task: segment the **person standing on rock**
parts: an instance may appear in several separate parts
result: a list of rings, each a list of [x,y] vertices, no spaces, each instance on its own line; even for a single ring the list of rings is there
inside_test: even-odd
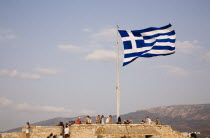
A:
[[[197,138],[197,136],[194,132],[190,134],[190,138]]]
[[[88,124],[91,124],[92,122],[92,120],[90,116],[87,117],[89,117]]]
[[[75,123],[76,124],[81,124],[81,117],[78,117]]]
[[[65,133],[64,138],[68,138],[69,137],[70,131],[68,126],[67,124],[64,130],[64,135]]]
[[[26,126],[26,131],[25,129],[26,133],[26,138],[29,138],[30,130],[30,126],[29,122],[27,122],[25,128]]]
[[[87,116],[85,122],[87,124],[91,124],[91,120],[90,116]]]
[[[119,116],[117,121],[116,124],[122,124],[121,119],[121,117]]]
[[[63,122],[61,122],[57,125],[60,126],[61,126],[62,130],[62,135],[64,135],[64,126]]]
[[[130,117],[129,122],[129,124],[133,124],[133,120],[132,117]]]
[[[156,120],[156,125],[161,125],[161,122],[158,117]]]
[[[109,114],[108,120],[108,124],[112,124],[113,122],[112,116],[110,115]]]
[[[101,116],[100,124],[105,124],[104,117],[104,115]]]
[[[145,120],[145,124],[151,124],[151,120],[148,115],[147,117],[146,115]]]
[[[98,124],[100,123],[100,115],[98,115],[95,120],[95,123]]]
[[[106,124],[110,123],[109,122],[109,117],[107,117],[106,120]]]

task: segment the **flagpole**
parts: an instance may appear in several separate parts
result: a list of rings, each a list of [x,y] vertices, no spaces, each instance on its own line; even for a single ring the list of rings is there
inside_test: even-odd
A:
[[[117,104],[117,116],[116,116],[117,118],[117,120],[120,115],[120,81],[119,66],[119,42],[118,41],[119,37],[119,33],[118,32],[119,27],[117,24],[116,31],[116,38],[117,36],[116,41],[116,90]]]

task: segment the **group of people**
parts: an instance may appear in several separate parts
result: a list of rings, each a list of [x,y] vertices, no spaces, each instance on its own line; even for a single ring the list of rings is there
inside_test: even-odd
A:
[[[160,119],[158,118],[156,118],[156,121],[151,120],[149,117],[150,116],[145,116],[145,120],[143,120],[139,123],[141,124],[145,124],[154,125],[162,125]]]
[[[58,138],[68,138],[70,135],[70,129],[69,129],[71,125],[76,124],[113,124],[113,122],[112,115],[110,115],[105,119],[104,115],[99,116],[101,115],[96,116],[95,121],[92,121],[91,117],[88,114],[83,122],[81,119],[81,117],[79,117],[74,121],[69,121],[65,126],[63,122],[61,122],[56,126],[61,126],[63,128],[62,131],[62,132]],[[145,119],[140,122],[140,124],[158,125],[161,125],[161,121],[157,118],[155,122],[148,117],[150,116],[145,116]],[[129,120],[124,120],[122,123],[121,117],[118,117],[116,124],[133,124],[133,121],[131,117]],[[25,133],[26,131],[26,138],[29,138],[30,129],[30,125],[29,122],[27,122],[25,128],[26,128]],[[54,136],[52,132],[48,137],[48,138],[52,138],[57,137],[55,134]]]
[[[61,126],[62,128],[62,132],[59,137],[60,138],[64,138],[62,137],[67,138],[70,136],[70,131],[69,127],[73,124],[75,123],[71,121],[68,122],[70,123],[66,123],[65,127],[63,122],[61,122],[56,126]]]
[[[113,120],[111,115],[105,119],[104,115],[99,115],[95,117],[95,121],[92,121],[91,117],[90,116],[86,116],[85,120],[83,121],[82,122],[81,117],[78,117],[75,122],[75,124],[113,124]],[[151,120],[149,117],[150,116],[145,116],[145,119],[140,122],[140,124],[144,124],[157,125],[161,125],[161,121],[157,118],[156,117],[156,121]],[[121,117],[118,117],[117,122],[116,120],[116,124],[133,124],[133,119],[131,118],[128,120],[123,120],[122,122]]]
[[[52,133],[48,136],[46,137],[49,138],[57,138],[57,135],[53,135],[53,133]],[[62,136],[62,138],[63,138],[63,137]]]
[[[124,123],[125,124],[133,124],[133,121],[131,117],[129,120],[124,120],[122,123],[121,118],[122,117],[118,117],[116,124],[120,124]]]
[[[110,116],[106,118],[106,121],[104,115],[99,116],[101,115],[98,115],[97,117],[96,115],[95,122],[93,121],[92,120],[90,116],[86,116],[85,121],[83,121],[82,122],[81,117],[78,117],[75,122],[75,124],[94,124],[92,123],[99,124],[112,124],[113,122],[112,115],[108,115]]]

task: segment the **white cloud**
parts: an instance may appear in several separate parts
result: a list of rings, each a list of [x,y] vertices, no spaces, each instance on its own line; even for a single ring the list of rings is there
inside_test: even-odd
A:
[[[3,75],[1,76],[6,76],[14,78],[29,79],[35,80],[40,79],[41,79],[41,76],[37,74],[28,73],[20,72],[16,71],[18,70],[10,70],[12,71],[7,70],[3,69],[5,70],[0,70],[0,76]]]
[[[206,49],[200,45],[199,41],[195,40],[193,41],[177,41],[176,43],[176,47],[178,52],[181,52],[185,54],[191,54],[191,55],[196,53],[196,58],[200,60],[200,61],[202,60],[206,62],[210,62],[210,52],[206,51]]]
[[[16,38],[16,35],[12,34],[0,34],[0,40],[7,40]]]
[[[0,97],[0,107],[4,107],[8,106],[12,104],[12,101],[9,99],[4,97]]]
[[[26,103],[20,104],[13,103],[13,101],[9,99],[4,97],[0,97],[0,107],[6,107],[10,109],[21,111],[32,112],[47,112],[62,113],[71,113],[71,110],[63,107],[51,106],[46,106],[34,105]]]
[[[96,50],[86,56],[85,59],[89,61],[115,61],[116,57],[116,53],[114,51],[108,50]]]
[[[210,62],[210,52],[208,52],[205,54],[204,55],[202,58],[204,61]]]
[[[82,30],[85,32],[90,32],[88,36],[89,41],[85,44],[84,48],[83,48],[76,46],[69,44],[71,45],[58,45],[58,47],[60,50],[72,52],[81,52],[85,55],[84,59],[88,61],[115,61],[116,53],[115,55],[115,50],[111,51],[112,50],[106,50],[112,48],[113,50],[115,46],[116,36],[116,29],[114,28],[105,28],[98,31],[93,32],[93,30],[88,29],[90,28],[86,28]]]
[[[103,29],[98,32],[92,34],[91,37],[92,41],[94,41],[99,42],[97,41],[102,42],[100,41],[107,42],[112,42],[116,41],[116,29],[112,28],[105,28],[107,29]]]
[[[45,68],[36,67],[38,68],[35,68],[35,72],[36,71],[43,74],[57,74],[59,72],[55,69]]]
[[[11,30],[1,29],[0,30],[0,41],[8,40],[16,38],[16,36]]]
[[[168,74],[175,75],[179,75],[184,76],[189,74],[189,72],[184,69],[180,67],[168,65],[161,65],[154,68],[158,68],[166,70]]]
[[[84,109],[79,113],[82,115],[93,115],[97,112],[93,110],[92,110]]]
[[[69,113],[72,111],[63,107],[49,106],[43,106],[35,105],[31,105],[27,103],[22,103],[24,104],[19,104],[15,106],[15,109],[18,110],[32,112],[50,112],[65,113]]]
[[[96,48],[101,48],[106,46],[106,49],[108,45],[109,49],[111,46],[112,48],[115,43],[116,39],[116,29],[112,28],[107,28],[99,30],[101,31],[96,32],[92,32],[89,28],[85,28],[83,31],[87,32],[91,32],[88,37],[89,41],[89,42],[85,44],[85,47],[76,46],[71,44],[61,44],[57,46],[58,48],[59,49],[63,51],[74,52],[87,52],[95,49]],[[112,42],[112,44],[109,43]]]
[[[195,52],[201,51],[202,50],[202,46],[200,46],[199,41],[195,40],[193,41],[177,41],[176,44],[177,51],[178,51],[188,54],[193,54]]]
[[[88,44],[92,50],[92,52],[90,52],[86,55],[84,59],[88,61],[98,61],[107,62],[114,61],[115,63],[116,57],[116,52],[114,48],[115,48],[116,34],[116,29],[114,28],[104,28],[97,32],[92,33],[90,36],[90,44]],[[107,50],[111,48],[114,50]],[[99,49],[100,48],[102,49]],[[97,50],[94,50],[95,49]]]
[[[91,32],[91,29],[87,28],[84,28],[83,31],[86,32]]]
[[[82,52],[85,50],[81,48],[82,47],[71,45],[66,45],[60,44],[62,45],[58,45],[58,48],[63,51],[74,52]]]

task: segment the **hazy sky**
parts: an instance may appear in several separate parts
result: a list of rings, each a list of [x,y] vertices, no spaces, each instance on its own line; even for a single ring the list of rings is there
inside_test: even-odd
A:
[[[110,114],[116,114],[116,94],[115,90],[116,80],[115,55],[116,31],[116,25],[119,25],[120,29],[141,29],[149,27],[160,27],[171,23],[177,35],[176,47],[176,53],[170,56],[149,58],[140,58],[125,67],[120,67],[121,105],[121,114],[151,107],[184,104],[196,104],[209,103],[210,99],[210,43],[210,26],[210,0],[178,0],[174,1],[162,0],[81,0],[0,0],[0,131],[6,130],[24,125],[28,121],[32,123],[39,121],[56,117],[70,117],[87,114],[92,115],[103,114],[106,116]],[[123,58],[123,47],[121,39],[120,41],[120,49],[121,55]],[[122,66],[123,59],[119,60]]]

